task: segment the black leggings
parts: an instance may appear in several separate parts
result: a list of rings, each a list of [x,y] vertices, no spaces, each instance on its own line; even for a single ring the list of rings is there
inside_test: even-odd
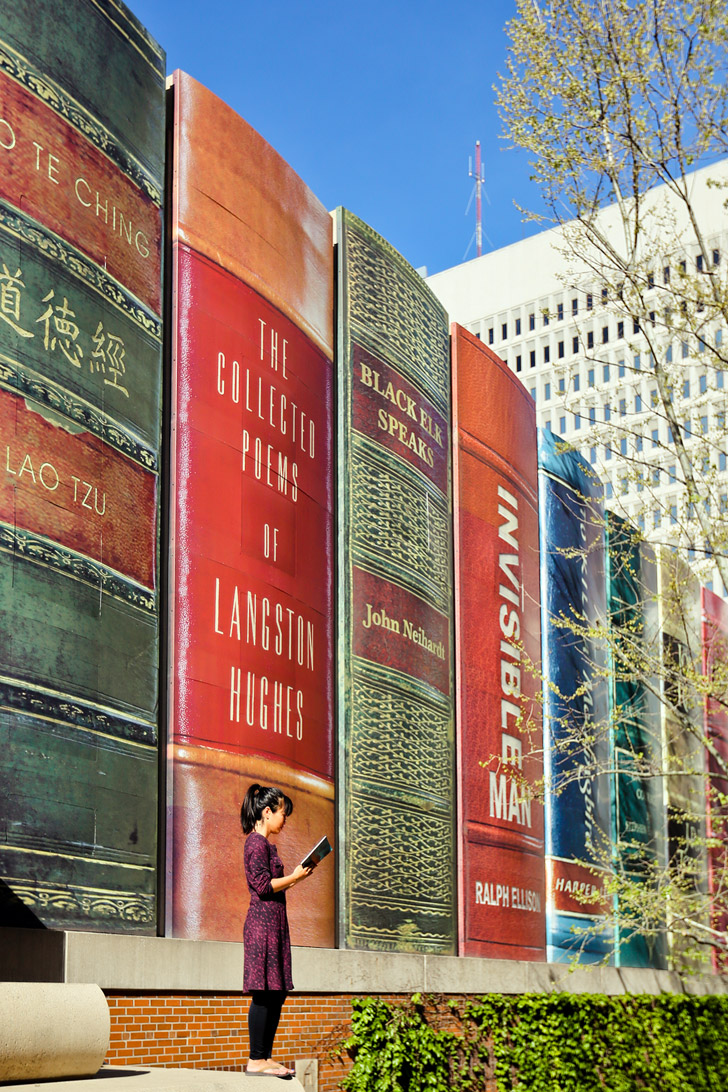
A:
[[[278,1027],[282,1008],[287,995],[287,991],[260,990],[253,990],[249,1009],[248,1020],[251,1060],[263,1060],[271,1057],[274,1038]]]

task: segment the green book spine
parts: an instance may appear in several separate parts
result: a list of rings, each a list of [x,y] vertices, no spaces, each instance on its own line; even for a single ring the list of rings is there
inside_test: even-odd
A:
[[[0,922],[119,931],[156,932],[157,750],[159,646],[158,564],[165,56],[129,11],[115,0],[5,1],[0,10],[0,793],[6,803],[0,823]]]
[[[348,211],[336,213],[338,283],[339,605],[338,609],[339,687],[339,843],[348,847],[340,881],[341,943],[349,947],[449,953],[455,951],[454,759],[452,661],[452,572],[449,345],[446,313],[419,276],[390,245]]]

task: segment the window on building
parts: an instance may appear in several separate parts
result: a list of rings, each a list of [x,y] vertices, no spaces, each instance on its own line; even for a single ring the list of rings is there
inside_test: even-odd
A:
[[[681,341],[681,355],[682,359],[686,359],[688,356],[688,343],[685,341]]]
[[[672,363],[673,357],[673,349],[672,344],[669,344],[666,351],[666,363]]]
[[[589,407],[589,423],[593,425],[596,423],[596,407]]]
[[[715,342],[716,346],[720,346],[722,343],[722,330],[718,329],[715,333]]]
[[[591,350],[594,346],[594,335],[593,331],[588,331],[587,336],[587,348]]]
[[[655,509],[653,512],[653,527],[656,529],[660,527],[661,521],[661,514],[659,509]]]
[[[650,390],[650,404],[654,409],[658,404],[658,397],[657,390],[658,389],[654,388]]]
[[[558,341],[558,358],[563,359],[565,354],[564,347],[564,341]]]
[[[587,311],[591,311],[593,308],[593,297],[592,293],[587,293],[586,298],[586,307]]]
[[[638,320],[633,320],[633,333],[637,335],[640,331],[640,324]]]
[[[635,434],[635,451],[640,454],[643,450],[643,437],[639,434]]]
[[[550,433],[552,430],[552,426],[551,421],[549,418],[545,423],[545,427]]]
[[[713,266],[718,266],[720,263],[720,253],[719,249],[715,248],[712,251],[712,258]]]
[[[700,430],[702,435],[707,435],[708,431],[708,415],[704,415],[700,417]]]
[[[597,458],[597,449],[593,445],[590,449],[590,453],[589,460],[592,465],[596,464]]]
[[[559,430],[561,434],[564,434],[566,430],[566,419],[565,415],[559,418]]]
[[[521,355],[517,355],[516,358],[516,370],[517,372],[521,372],[522,368],[522,359]]]
[[[551,386],[550,382],[546,382],[544,388],[544,400],[550,400],[551,396]]]
[[[652,483],[655,487],[659,486],[660,482],[660,471],[657,467],[652,469]]]
[[[663,267],[663,283],[666,285],[670,283],[670,267],[671,266],[667,265]]]
[[[649,318],[650,322],[653,327],[655,326],[656,316],[656,315],[655,311],[650,311],[649,314]]]
[[[677,504],[671,504],[669,509],[670,519],[670,523],[674,525],[677,523]]]
[[[542,312],[543,322],[543,326],[548,326],[550,321],[550,315],[548,310],[544,309]]]
[[[591,388],[595,387],[595,370],[592,368],[588,370],[587,379],[588,377],[588,387]]]
[[[692,434],[691,429],[691,423],[689,418],[683,422],[683,429],[685,438],[689,438]]]
[[[489,328],[488,333],[488,344],[491,345],[494,343],[494,328]]]
[[[581,426],[581,417],[579,413],[575,413],[574,416],[574,426],[573,426],[575,430],[579,430]]]
[[[639,353],[634,355],[633,361],[634,371],[641,371],[641,358]]]
[[[603,367],[603,379],[604,383],[609,382],[610,376],[610,365],[606,363]]]
[[[620,494],[625,496],[628,492],[628,477],[620,477]]]
[[[535,313],[529,313],[529,330],[532,331],[535,329]]]
[[[696,257],[696,268],[697,272],[702,272],[704,267],[703,258],[703,254],[698,254]]]
[[[645,518],[644,513],[640,513],[637,520],[640,531],[644,534],[645,528]]]
[[[613,499],[613,487],[611,482],[607,480],[605,487],[605,495],[606,499]],[[606,456],[606,458],[611,458],[611,451]]]
[[[701,394],[705,394],[707,391],[707,375],[704,374],[699,377],[699,390]]]
[[[507,337],[507,324],[503,322],[501,329],[501,339],[506,341]]]
[[[718,467],[720,471],[725,471],[727,464],[727,457],[725,452],[720,452],[718,459]]]
[[[627,456],[628,452],[628,444],[627,437],[621,437],[620,442],[620,454],[623,456]]]
[[[617,325],[617,339],[624,339],[624,321],[619,321]]]
[[[619,413],[620,417],[624,417],[626,414],[626,398],[621,398],[619,401]]]
[[[535,387],[531,387],[529,392],[531,396],[534,401],[535,402],[537,398],[537,391]]]
[[[544,363],[550,363],[550,346],[545,346],[543,351],[543,355]]]
[[[578,336],[574,336],[572,340],[572,353],[574,354],[578,353],[579,349],[579,345]]]
[[[719,503],[720,509],[720,513],[725,515],[728,511],[728,494],[724,493],[720,495]]]
[[[578,298],[574,297],[571,302],[572,316],[578,315]]]
[[[580,388],[580,377],[578,373],[576,373],[573,378],[573,388],[574,392],[579,392]]]
[[[611,419],[611,407],[609,403],[605,403],[604,408],[604,421],[607,422]]]
[[[602,344],[607,343],[609,339],[609,335],[608,326],[604,326],[602,329]]]
[[[529,356],[530,364],[531,368],[535,367],[536,363],[536,354],[535,350],[530,350]]]
[[[652,439],[652,447],[656,449],[659,445],[659,429],[653,429],[651,433]]]
[[[521,319],[516,317],[515,322],[515,335],[520,337],[521,333]]]
[[[654,287],[655,283],[654,272],[650,271],[647,276],[647,285],[649,289]]]
[[[638,413],[642,412],[642,398],[640,393],[636,393],[635,396],[634,412]]]
[[[684,260],[686,259],[680,260],[679,265],[680,272],[684,274],[686,273],[686,260]]]
[[[564,307],[563,302],[557,304],[557,321],[563,321],[564,317]]]
[[[672,464],[667,468],[669,483],[675,483],[677,479],[676,472],[676,464]]]
[[[625,363],[623,359],[618,362],[618,378],[625,378]]]
[[[565,377],[560,377],[558,383],[558,387],[559,393],[564,394],[565,392]]]

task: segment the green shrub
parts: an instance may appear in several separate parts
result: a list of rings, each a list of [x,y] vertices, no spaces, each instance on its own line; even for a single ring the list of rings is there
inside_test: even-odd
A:
[[[354,1063],[342,1085],[346,1092],[483,1092],[488,1086],[501,1092],[723,1092],[728,1086],[728,997],[699,998],[675,995],[610,997],[599,995],[494,995],[457,1001],[417,995],[400,1004],[390,1004],[379,998],[367,997],[354,1000],[351,1034],[343,1045]]]

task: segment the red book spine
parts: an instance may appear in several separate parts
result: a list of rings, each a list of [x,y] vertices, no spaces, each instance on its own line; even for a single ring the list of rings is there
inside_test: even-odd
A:
[[[174,75],[175,113],[173,250],[174,302],[171,570],[171,751],[168,859],[171,931],[177,936],[240,940],[248,897],[244,881],[239,810],[248,783],[279,786],[294,801],[294,815],[278,842],[285,866],[292,868],[324,833],[333,841],[332,384],[333,260],[330,217],[287,166],[241,118],[187,75]],[[303,896],[292,892],[290,913],[293,943],[330,946],[334,938],[334,861],[312,876]]]
[[[452,326],[456,644],[458,694],[460,893],[460,954],[535,960],[545,960],[545,892],[543,807],[528,789],[542,776],[540,707],[535,703],[540,646],[536,423],[534,407],[527,393],[501,361],[463,328]]]

